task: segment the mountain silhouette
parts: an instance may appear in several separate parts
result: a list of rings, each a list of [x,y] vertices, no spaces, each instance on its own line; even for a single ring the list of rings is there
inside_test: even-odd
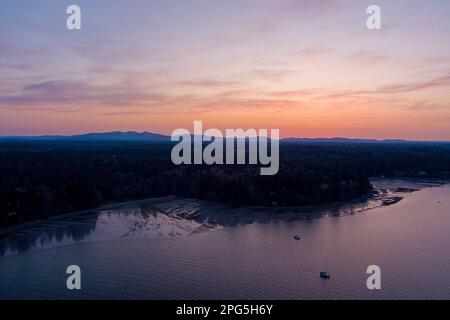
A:
[[[120,131],[114,131],[110,132],[97,132],[75,135],[53,135],[31,136],[0,136],[0,140],[25,140],[48,141],[131,141],[168,142],[171,140],[171,136],[144,131],[145,132],[128,131],[124,132]],[[280,139],[280,142],[287,143],[366,143],[370,144],[377,143],[403,144],[405,143],[448,144],[450,141],[420,141],[397,139],[386,139],[382,140],[372,139],[362,139],[338,137],[328,138],[302,138],[292,137],[290,138],[284,138]],[[191,135],[192,140],[195,135]]]
[[[0,139],[13,139],[36,140],[47,140],[82,141],[169,141],[170,137],[165,135],[157,134],[149,132],[141,132],[129,131],[125,132],[117,131],[112,132],[96,133],[89,133],[77,135],[55,135],[33,136],[5,136]]]

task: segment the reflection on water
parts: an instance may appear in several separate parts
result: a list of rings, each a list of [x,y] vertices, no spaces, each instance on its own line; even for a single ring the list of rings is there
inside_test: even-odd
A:
[[[233,227],[244,224],[305,220],[331,216],[335,217],[358,214],[388,204],[393,204],[400,200],[406,193],[437,184],[423,183],[400,180],[374,180],[373,183],[377,192],[368,199],[361,199],[350,203],[304,208],[278,208],[236,207],[207,203],[194,200],[170,198],[122,205],[113,210],[101,210],[73,216],[58,218],[0,237],[0,256],[22,253],[31,250],[67,245],[82,242],[110,240],[126,238],[146,238],[187,236],[195,233],[217,229],[221,227]]]
[[[21,253],[31,250],[68,245],[81,242],[100,241],[128,238],[171,237],[187,235],[197,230],[201,230],[202,225],[194,220],[187,220],[165,214],[143,204],[138,207],[126,207],[114,210],[97,211],[67,218],[62,218],[17,231],[1,238],[0,247],[0,256]]]
[[[9,234],[0,239],[0,275],[1,279],[0,298],[156,298],[209,299],[220,298],[282,299],[387,298],[450,298],[450,200],[450,184],[437,188],[421,188],[432,185],[417,182],[377,180],[373,183],[380,191],[379,195],[368,201],[317,208],[289,209],[239,208],[180,199],[153,201],[53,220]],[[65,290],[65,268],[71,264],[79,264],[83,271],[83,289],[80,293]],[[368,291],[365,286],[365,269],[372,264],[378,264],[382,269],[383,289],[379,292]],[[331,273],[333,279],[324,282],[317,276],[324,268]],[[302,241],[293,241],[292,234],[300,234]],[[397,197],[405,197],[398,203]]]

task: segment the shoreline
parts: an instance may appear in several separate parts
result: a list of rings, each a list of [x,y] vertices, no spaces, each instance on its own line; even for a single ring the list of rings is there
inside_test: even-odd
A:
[[[210,202],[202,200],[186,198],[170,195],[162,197],[140,199],[122,202],[117,202],[106,204],[96,208],[93,208],[52,216],[45,220],[39,219],[25,222],[8,227],[0,230],[0,237],[25,229],[38,226],[49,222],[104,210],[119,209],[124,206],[135,205],[144,203],[179,200],[195,201],[208,207],[214,206],[219,207],[240,210],[259,210],[270,211],[274,213],[278,213],[295,210],[299,213],[313,212],[338,208],[344,206],[348,206],[369,203],[372,199],[373,201],[380,200],[380,205],[367,208],[362,208],[358,213],[380,207],[393,205],[403,200],[405,198],[391,193],[397,193],[406,194],[437,185],[441,186],[450,183],[450,180],[444,179],[428,179],[371,177],[370,181],[407,181],[426,184],[435,184],[430,186],[424,186],[418,189],[398,188],[398,190],[393,190],[389,191],[381,187],[374,187],[372,184],[372,189],[366,194],[353,199],[325,204],[297,206],[279,206],[275,207],[261,206],[245,206]]]
[[[62,219],[98,211],[113,209],[117,209],[124,206],[142,203],[144,202],[157,201],[163,200],[168,198],[172,198],[175,196],[164,196],[166,197],[147,198],[122,202],[118,202],[106,204],[96,208],[92,208],[73,212],[66,213],[49,217],[49,218],[44,220],[38,219],[17,224],[0,230],[0,237],[26,228],[31,227],[37,226],[43,224],[47,222],[60,220]]]
[[[38,226],[48,222],[55,221],[103,210],[119,209],[122,207],[130,205],[134,205],[142,203],[155,202],[167,200],[180,200],[195,201],[199,203],[218,207],[220,206],[232,209],[266,210],[274,212],[280,212],[288,210],[312,211],[335,208],[342,206],[363,203],[375,198],[378,194],[377,190],[371,189],[367,194],[350,200],[316,205],[292,206],[283,206],[271,207],[267,206],[235,205],[222,203],[210,202],[202,200],[180,197],[172,195],[161,197],[151,198],[147,198],[136,200],[106,204],[96,208],[93,208],[52,216],[45,220],[39,219],[23,222],[0,230],[0,237],[28,228]]]

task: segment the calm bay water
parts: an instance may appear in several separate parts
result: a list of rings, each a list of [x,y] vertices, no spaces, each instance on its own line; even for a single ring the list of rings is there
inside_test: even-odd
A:
[[[24,229],[0,239],[0,299],[89,299],[93,298],[132,299],[393,299],[450,299],[450,185],[439,186],[405,194],[403,200],[390,206],[382,206],[358,213],[340,214],[328,209],[314,217],[293,219],[291,214],[285,218],[260,220],[248,219],[220,225],[203,223],[198,219],[186,220],[158,213],[155,204],[130,206],[114,211],[105,211],[47,222],[43,225]],[[80,265],[82,272],[82,291],[70,291],[66,289],[66,267],[73,264]],[[380,266],[382,271],[382,290],[369,291],[366,287],[366,267],[374,264]],[[330,280],[320,279],[319,272],[326,270],[332,275]],[[301,234],[301,241],[292,240],[293,234]]]

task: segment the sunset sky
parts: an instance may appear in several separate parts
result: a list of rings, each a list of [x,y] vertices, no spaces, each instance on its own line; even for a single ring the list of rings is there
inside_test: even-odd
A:
[[[149,131],[168,134],[180,127],[192,128],[193,120],[203,120],[204,127],[229,128],[279,128],[282,137],[308,137],[399,138],[421,140],[450,140],[450,0],[421,1],[417,0],[201,0],[86,0],[57,1],[1,0],[0,5],[0,135],[70,134],[119,130]],[[366,28],[366,8],[371,4],[378,4],[382,10],[383,30],[371,31]],[[77,3],[82,9],[82,31],[69,31],[66,27],[66,7]]]

